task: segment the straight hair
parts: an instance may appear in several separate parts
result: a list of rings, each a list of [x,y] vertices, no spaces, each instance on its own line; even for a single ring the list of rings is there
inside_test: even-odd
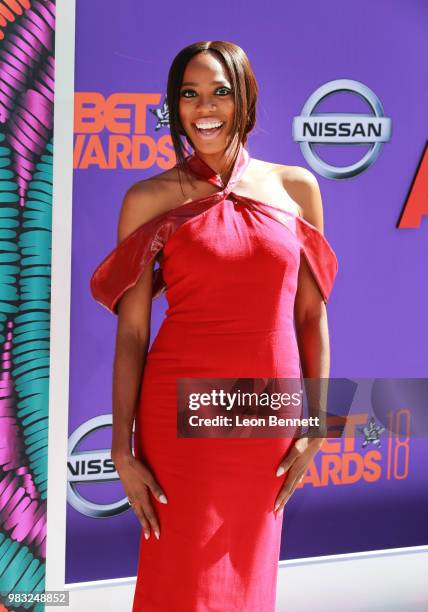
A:
[[[180,121],[179,112],[180,91],[186,66],[191,59],[199,53],[206,52],[211,53],[222,62],[232,84],[232,90],[235,106],[235,110],[230,140],[225,151],[225,165],[224,170],[227,176],[231,172],[241,145],[245,145],[248,135],[255,126],[256,118],[256,106],[258,90],[257,82],[249,60],[242,48],[233,43],[225,41],[200,41],[187,46],[180,51],[174,59],[169,70],[167,86],[167,101],[169,113],[169,122],[172,141],[177,160],[178,171],[183,170],[189,175],[185,162],[185,147],[181,136],[185,136],[190,145],[194,148],[191,139],[185,132]]]

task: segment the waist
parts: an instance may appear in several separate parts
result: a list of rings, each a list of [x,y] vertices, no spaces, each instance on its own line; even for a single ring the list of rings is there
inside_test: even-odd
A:
[[[256,320],[251,320],[244,318],[220,318],[212,319],[206,318],[202,319],[186,317],[172,316],[166,316],[159,329],[158,335],[173,334],[189,336],[208,336],[213,337],[220,336],[230,336],[239,335],[248,336],[268,334],[289,335],[294,335],[294,322],[293,317],[283,317],[274,321],[268,321],[260,319]]]
[[[219,327],[169,321],[165,318],[147,356],[146,367],[152,374],[157,373],[179,376],[203,376],[218,377],[222,376],[267,377],[291,377],[299,375],[299,352],[293,325],[284,328],[234,329],[225,330]]]

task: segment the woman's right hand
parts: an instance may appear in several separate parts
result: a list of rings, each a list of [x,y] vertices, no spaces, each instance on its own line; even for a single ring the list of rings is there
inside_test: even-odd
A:
[[[158,520],[150,498],[150,491],[160,503],[167,504],[167,499],[163,491],[150,470],[143,462],[137,459],[132,455],[123,456],[112,458],[129,501],[132,502],[132,508],[140,521],[146,539],[150,538],[150,528],[152,528],[157,539],[160,537],[160,530]]]

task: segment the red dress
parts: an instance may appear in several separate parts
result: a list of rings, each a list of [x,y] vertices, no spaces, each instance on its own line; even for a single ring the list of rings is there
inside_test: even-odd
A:
[[[133,612],[274,612],[282,523],[282,516],[274,513],[274,503],[284,477],[276,477],[276,469],[292,443],[292,438],[177,438],[176,379],[213,377],[298,378],[301,372],[293,319],[300,255],[305,256],[323,298],[327,303],[337,270],[337,258],[324,236],[303,218],[271,205],[234,194],[232,189],[249,164],[249,154],[242,146],[226,188],[212,169],[195,154],[186,161],[193,174],[219,187],[219,192],[169,211],[140,226],[105,258],[91,277],[93,298],[116,314],[119,297],[135,284],[148,262],[163,250],[163,257],[153,279],[153,298],[165,291],[169,309],[147,356],[136,417],[134,452],[150,464],[169,501],[166,505],[153,501],[159,518],[161,537],[145,540],[142,533]]]

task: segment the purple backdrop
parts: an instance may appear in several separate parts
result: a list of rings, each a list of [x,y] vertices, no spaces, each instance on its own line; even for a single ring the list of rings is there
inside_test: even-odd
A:
[[[251,61],[260,85],[257,127],[248,143],[251,156],[282,164],[308,166],[291,134],[292,121],[314,90],[328,81],[345,78],[360,81],[375,92],[392,122],[392,137],[367,171],[347,180],[329,180],[317,174],[324,202],[325,233],[339,258],[339,274],[328,306],[333,377],[425,377],[428,363],[428,285],[423,281],[427,262],[427,219],[416,229],[397,229],[396,225],[428,135],[426,108],[426,24],[428,5],[422,1],[404,2],[389,0],[348,4],[335,0],[325,3],[252,3],[219,1],[205,8],[198,2],[156,4],[125,0],[119,3],[77,0],[75,91],[98,92],[106,98],[115,93],[158,94],[160,101],[149,108],[162,107],[168,67],[177,50],[198,39],[228,39],[244,47]],[[70,393],[69,434],[89,418],[111,412],[111,377],[116,319],[92,300],[88,284],[93,269],[115,245],[118,215],[125,190],[134,182],[161,170],[156,164],[146,169],[101,169],[96,162],[85,169],[77,166],[74,173]],[[422,502],[428,489],[421,459],[426,440],[410,440],[408,477],[387,479],[385,472],[374,482],[363,480],[343,486],[312,486],[309,482],[297,490],[286,507],[281,559],[426,544],[428,531],[422,525]],[[87,517],[68,505],[67,530],[67,583],[136,575],[139,523],[130,511],[105,519]],[[323,159],[341,166],[360,159],[368,146],[316,146]],[[321,104],[317,112],[368,112],[366,103],[352,95],[342,92]],[[80,485],[82,494],[97,502],[115,502],[124,494],[119,483]],[[110,432],[106,429],[81,445],[79,450],[110,447]],[[157,141],[168,134],[168,128],[155,129],[157,118],[146,111],[147,135]],[[165,307],[164,297],[154,303],[152,338],[156,335]],[[106,130],[99,134],[101,145],[107,150],[113,133]]]

